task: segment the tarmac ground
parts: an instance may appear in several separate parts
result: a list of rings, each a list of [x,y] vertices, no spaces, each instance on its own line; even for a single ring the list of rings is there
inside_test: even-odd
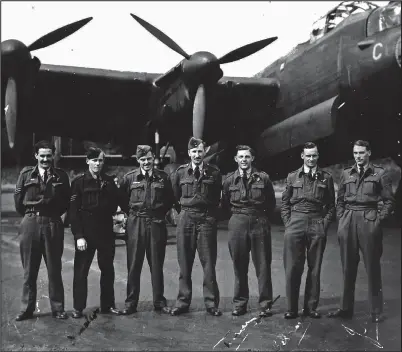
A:
[[[160,314],[153,311],[152,290],[148,265],[145,260],[142,273],[140,300],[137,313],[130,316],[114,316],[94,313],[99,305],[99,280],[100,272],[95,258],[90,271],[88,282],[89,295],[84,318],[62,320],[52,319],[48,297],[47,272],[43,260],[37,282],[37,308],[33,319],[16,323],[15,317],[19,312],[23,275],[19,251],[18,225],[21,219],[12,210],[12,194],[2,194],[1,247],[1,286],[2,294],[1,317],[1,351],[8,351],[126,351],[180,350],[267,351],[401,351],[401,251],[401,230],[398,226],[384,228],[382,267],[385,321],[378,324],[372,323],[369,315],[367,297],[367,278],[363,263],[359,265],[355,295],[356,301],[354,318],[350,320],[300,318],[293,320],[285,320],[283,315],[286,310],[285,278],[282,259],[284,226],[272,224],[272,274],[274,297],[280,296],[273,306],[274,316],[258,320],[257,283],[254,268],[251,261],[249,275],[250,297],[248,314],[237,318],[231,315],[234,280],[233,268],[227,245],[228,232],[224,223],[219,226],[218,243],[217,279],[220,292],[220,307],[223,312],[222,317],[212,317],[205,312],[202,295],[202,269],[197,256],[193,270],[193,298],[189,313],[176,317]],[[321,296],[319,309],[323,314],[338,307],[341,287],[341,263],[335,223],[330,226],[321,275]],[[171,307],[174,303],[178,288],[178,269],[174,226],[168,226],[169,235],[164,269],[165,277],[165,295]],[[66,310],[70,315],[72,308],[72,295],[74,243],[70,228],[65,228],[65,247],[62,260]],[[126,291],[126,247],[123,241],[117,240],[115,263],[115,292],[117,308],[123,308]],[[302,308],[305,277],[304,273],[302,282],[299,308]]]

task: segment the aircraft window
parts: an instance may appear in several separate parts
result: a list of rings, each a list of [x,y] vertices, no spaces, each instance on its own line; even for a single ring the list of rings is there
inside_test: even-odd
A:
[[[401,26],[401,2],[390,2],[387,6],[379,8],[379,9],[371,14],[368,20],[367,27],[367,36],[370,36],[376,33],[383,31],[387,29],[396,27]]]
[[[352,14],[368,11],[378,8],[378,6],[372,3],[365,1],[346,1],[348,2],[343,2],[330,12],[326,16],[321,18],[314,23],[310,38],[310,43],[318,39],[338,26],[341,22]]]
[[[324,18],[320,18],[320,19],[316,21],[313,25],[313,29],[310,36],[310,42],[311,42],[315,41],[323,36],[325,32],[326,19]]]

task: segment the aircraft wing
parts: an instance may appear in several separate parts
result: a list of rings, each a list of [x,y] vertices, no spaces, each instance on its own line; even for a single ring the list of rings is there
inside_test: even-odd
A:
[[[134,139],[149,120],[149,100],[152,90],[152,82],[159,74],[138,73],[76,67],[49,65],[42,64],[36,78],[32,99],[32,107],[28,117],[24,123],[30,130],[57,136],[63,136],[81,140],[108,141],[120,135],[125,136],[131,135]]]

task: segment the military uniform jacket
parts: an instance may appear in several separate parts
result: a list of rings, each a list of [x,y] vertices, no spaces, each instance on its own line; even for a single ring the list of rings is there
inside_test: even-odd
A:
[[[247,190],[244,185],[241,174],[238,169],[227,176],[223,183],[222,200],[222,207],[223,217],[226,218],[230,215],[230,211],[236,211],[237,209],[254,210],[260,211],[266,213],[267,216],[270,216],[275,208],[276,202],[275,193],[268,174],[253,167],[247,182]]]
[[[384,168],[370,163],[361,180],[356,165],[346,168],[342,171],[337,198],[337,214],[338,220],[342,215],[347,207],[358,209],[370,208],[376,210],[379,202],[383,200],[383,206],[379,215],[380,221],[386,218],[391,214],[395,201],[392,191],[392,184],[390,179],[386,174]],[[372,216],[374,221],[378,211],[367,211],[367,216]]]
[[[152,175],[150,178],[150,188],[148,204],[146,201],[147,181],[139,168],[124,175],[123,179],[120,185],[120,191],[122,199],[121,206],[123,211],[128,214],[130,213],[149,213],[153,218],[164,219],[166,213],[170,210],[174,203],[174,199],[171,181],[168,175],[163,171],[156,169],[152,169]]]
[[[290,218],[292,210],[308,213],[320,213],[326,222],[328,223],[334,219],[335,213],[335,195],[333,178],[331,174],[317,167],[313,182],[308,185],[305,183],[309,182],[304,174],[303,165],[302,167],[288,174],[286,181],[286,187],[282,195],[281,213],[282,221],[286,224]]]
[[[200,177],[197,181],[194,175],[194,171],[191,163],[182,165],[178,168],[173,176],[173,189],[176,201],[179,202],[181,207],[193,208],[196,210],[213,210],[218,209],[220,200],[222,178],[219,168],[213,165],[204,162],[202,171]]]
[[[17,181],[14,198],[16,211],[22,216],[27,212],[36,212],[40,211],[49,216],[60,216],[67,211],[70,197],[70,187],[69,178],[65,171],[61,169],[51,167],[46,185],[40,176],[38,166],[32,166],[23,168]]]
[[[94,179],[88,169],[85,173],[78,176],[72,181],[72,194],[70,202],[70,213],[71,229],[75,239],[85,238],[105,235],[110,237],[113,233],[113,220],[112,216],[116,212],[119,201],[118,194],[118,189],[112,176],[102,173],[98,179]]]

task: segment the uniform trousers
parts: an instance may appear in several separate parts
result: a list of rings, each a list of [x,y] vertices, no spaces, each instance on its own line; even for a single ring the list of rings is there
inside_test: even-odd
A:
[[[76,246],[75,252],[74,263],[73,296],[73,303],[74,309],[81,311],[86,308],[88,289],[88,275],[96,250],[97,252],[97,259],[99,268],[101,272],[100,279],[100,302],[101,310],[107,310],[112,307],[115,307],[114,284],[115,276],[114,267],[115,245],[115,240],[112,234],[103,234],[97,238],[87,238],[87,249],[83,251],[79,251]]]
[[[217,308],[219,305],[219,291],[216,279],[216,273],[215,269],[217,257],[217,222],[215,217],[209,216],[206,212],[201,212],[182,210],[179,216],[176,233],[177,241],[177,249],[178,261],[180,269],[179,282],[179,291],[175,307],[184,309],[188,308],[191,302],[192,296],[192,279],[191,275],[196,251],[198,251],[199,259],[204,271],[203,288],[204,303],[207,308]]]
[[[230,219],[228,224],[229,240],[228,244],[231,257],[233,262],[235,278],[233,303],[235,309],[246,309],[249,298],[248,273],[249,268],[250,250],[258,281],[259,295],[259,304],[262,309],[266,309],[272,307],[272,289],[271,270],[272,254],[270,224],[266,216],[259,216],[248,214],[233,214]]]
[[[126,308],[136,308],[139,300],[140,288],[140,279],[145,255],[146,255],[150,270],[153,294],[153,303],[155,308],[161,308],[167,305],[166,299],[164,296],[164,280],[163,269],[167,240],[167,231],[165,221],[144,217],[129,215],[127,223],[127,267],[128,271],[127,290],[127,297],[125,302]]]
[[[284,253],[283,257],[286,280],[286,290],[288,311],[298,313],[298,304],[301,280],[304,268],[305,261],[307,256],[307,264],[308,268],[305,287],[304,302],[304,309],[310,310],[316,310],[319,302],[320,290],[320,275],[323,256],[327,240],[326,231],[322,217],[318,214],[305,213],[292,211],[291,217],[286,226],[284,238]]]
[[[340,308],[348,311],[353,312],[354,308],[354,301],[355,285],[358,267],[360,259],[359,251],[361,251],[368,278],[368,297],[370,309],[372,314],[381,314],[383,310],[383,299],[380,261],[383,250],[382,239],[383,235],[378,216],[376,210],[346,210],[339,221],[338,228],[338,242],[339,240],[343,278],[343,289]]]
[[[64,228],[62,223],[60,217],[53,217],[39,216],[33,213],[25,215],[20,225],[20,252],[24,273],[23,294],[22,292],[21,308],[21,312],[34,313],[37,295],[37,281],[41,260],[43,255],[47,267],[48,279],[49,298],[52,312],[60,312],[64,311],[64,290],[61,271],[62,267],[61,258],[63,253],[64,243]]]

